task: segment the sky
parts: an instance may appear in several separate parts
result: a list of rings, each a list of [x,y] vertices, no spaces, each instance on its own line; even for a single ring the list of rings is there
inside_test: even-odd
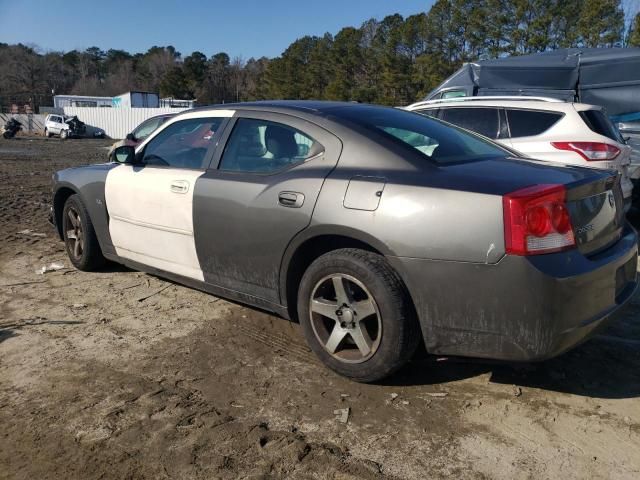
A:
[[[398,13],[405,16],[427,11],[434,0],[192,0],[171,1],[163,0],[100,0],[55,2],[50,0],[0,0],[0,42],[36,45],[44,51],[65,51],[96,46],[104,50],[111,48],[125,50],[132,53],[144,52],[154,45],[163,46],[172,45],[185,56],[197,50],[209,56],[222,50],[232,57],[241,55],[244,59],[263,56],[273,57],[281,54],[291,42],[305,35],[323,35],[326,31],[335,34],[344,26],[360,26],[362,22],[372,17],[380,19],[389,14]]]

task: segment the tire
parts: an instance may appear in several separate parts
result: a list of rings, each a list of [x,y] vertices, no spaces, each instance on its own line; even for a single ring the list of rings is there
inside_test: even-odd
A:
[[[64,206],[62,218],[62,225],[63,237],[67,253],[72,264],[78,269],[84,271],[94,271],[105,265],[105,259],[102,254],[92,222],[86,209],[79,196],[77,194],[69,196]]]
[[[410,297],[398,275],[382,256],[358,249],[340,249],[322,255],[311,264],[303,275],[298,292],[298,317],[306,339],[310,347],[326,366],[344,376],[359,382],[374,382],[387,377],[405,365],[415,352],[421,338],[419,326]]]
[[[51,138],[52,135],[48,129],[45,129],[44,134],[46,138]]]
[[[12,133],[8,131],[4,131],[6,132],[3,132],[3,138],[8,139],[9,139],[13,137]]]
[[[68,138],[69,135],[68,130],[64,130],[64,129],[60,131],[60,138],[64,140]]]

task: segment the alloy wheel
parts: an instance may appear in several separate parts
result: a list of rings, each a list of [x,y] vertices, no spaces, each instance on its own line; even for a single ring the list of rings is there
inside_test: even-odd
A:
[[[316,284],[312,292],[309,307],[309,313],[313,331],[317,339],[326,351],[333,357],[340,361],[347,363],[361,363],[372,357],[378,349],[382,336],[382,323],[380,313],[374,298],[365,286],[354,277],[344,274],[334,274],[323,278]]]
[[[81,217],[74,206],[68,208],[65,220],[65,227],[66,237],[70,253],[71,253],[76,260],[80,260],[84,251],[84,243],[85,241],[83,227]]]

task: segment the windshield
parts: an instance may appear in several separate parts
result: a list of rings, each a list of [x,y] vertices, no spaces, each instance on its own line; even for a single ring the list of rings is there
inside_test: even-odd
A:
[[[411,147],[435,162],[441,164],[475,161],[496,157],[513,156],[513,153],[489,141],[460,129],[422,115],[397,109],[362,105],[362,106],[343,107],[332,111],[341,117],[373,131],[381,132],[406,147]]]

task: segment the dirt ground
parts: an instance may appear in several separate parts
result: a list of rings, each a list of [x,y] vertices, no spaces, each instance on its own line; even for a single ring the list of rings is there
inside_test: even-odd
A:
[[[640,478],[640,295],[609,330],[560,358],[542,364],[513,366],[419,355],[407,368],[383,384],[363,385],[350,382],[323,368],[307,349],[297,324],[141,273],[114,266],[97,273],[83,273],[72,269],[61,244],[45,221],[49,206],[51,173],[61,168],[105,160],[107,140],[18,139],[0,141],[0,478],[22,479],[43,478],[121,479],[126,478],[325,478],[334,479],[391,478],[531,479]],[[39,276],[37,268],[60,261],[66,268]],[[339,422],[340,408],[350,410],[347,423]]]

